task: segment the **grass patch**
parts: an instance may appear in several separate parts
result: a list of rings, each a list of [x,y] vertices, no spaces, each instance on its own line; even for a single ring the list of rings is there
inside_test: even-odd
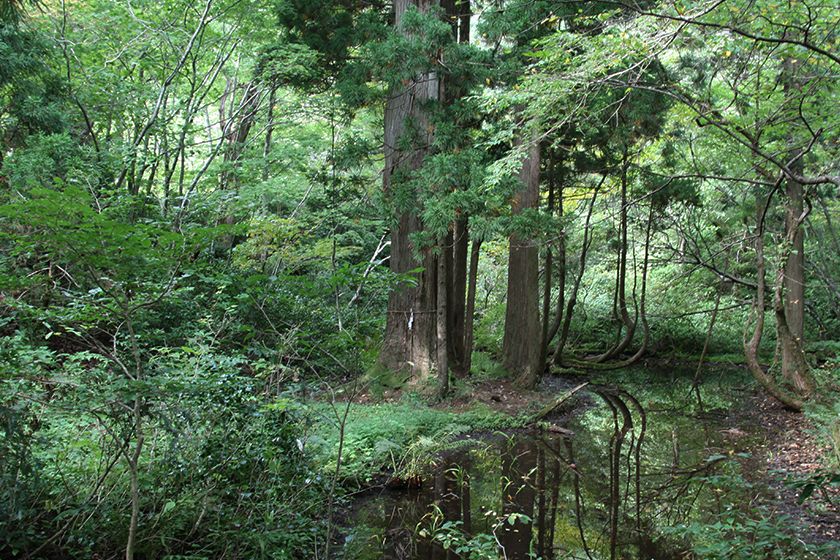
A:
[[[368,482],[381,472],[390,472],[404,477],[420,473],[436,453],[450,445],[458,436],[476,431],[495,430],[520,426],[525,421],[492,410],[485,406],[477,406],[463,413],[447,412],[431,408],[416,399],[404,398],[401,402],[376,404],[351,404],[345,427],[344,447],[342,457],[341,479],[362,483]],[[312,405],[319,419],[307,440],[307,445],[315,460],[325,472],[334,472],[338,455],[340,430],[335,415],[329,404],[318,403]],[[338,403],[338,410],[342,412],[347,403]]]

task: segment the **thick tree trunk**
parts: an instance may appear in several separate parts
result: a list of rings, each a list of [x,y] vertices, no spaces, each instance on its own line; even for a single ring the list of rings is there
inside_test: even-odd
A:
[[[540,362],[541,344],[539,310],[539,250],[534,240],[514,232],[510,237],[506,311],[503,344],[503,365],[515,378],[518,385],[527,388],[535,387],[542,368]],[[512,205],[514,215],[530,208],[537,208],[539,199],[539,169],[540,147],[536,138],[531,138],[520,174],[522,189],[515,197]]]
[[[437,261],[428,249],[414,247],[412,237],[424,229],[416,211],[403,210],[392,230],[390,264],[391,272],[402,275],[416,269],[423,268],[416,276],[416,285],[406,283],[392,290],[389,296],[386,325],[379,361],[380,366],[393,371],[401,371],[418,381],[428,377],[436,361]],[[383,188],[386,196],[390,195],[402,175],[410,173],[420,167],[431,143],[433,130],[422,108],[426,101],[437,99],[439,94],[439,80],[433,72],[418,76],[400,89],[392,91],[385,108],[385,116]],[[394,5],[395,13],[395,25],[399,26],[408,6],[413,5],[424,11],[435,3],[426,1],[396,0]],[[407,128],[417,133],[414,145],[407,149],[401,149],[401,139]],[[419,252],[421,256],[419,260],[414,255]]]

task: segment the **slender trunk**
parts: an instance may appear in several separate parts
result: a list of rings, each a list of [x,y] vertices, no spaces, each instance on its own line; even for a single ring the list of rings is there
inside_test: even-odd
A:
[[[540,360],[540,364],[545,364],[549,343],[550,319],[549,315],[551,306],[552,280],[553,257],[550,243],[546,245],[545,256],[543,293],[542,320],[542,336]],[[552,216],[554,209],[555,183],[554,182],[554,158],[552,153],[549,160],[548,179],[548,184],[549,190],[548,194],[547,213]],[[558,297],[558,308],[562,309],[563,296],[561,291]],[[554,321],[559,323],[559,318]]]
[[[140,511],[139,470],[139,463],[144,442],[144,437],[142,417],[142,398],[138,396],[134,398],[133,419],[135,435],[135,447],[128,461],[130,484],[131,513],[125,552],[125,560],[134,560]]]
[[[566,233],[565,226],[562,222],[564,215],[564,187],[561,174],[561,181],[557,187],[557,208],[558,216],[561,221],[561,230],[559,231],[558,250],[558,280],[558,297],[557,301],[555,319],[547,337],[546,346],[548,346],[557,334],[564,319],[564,308],[566,303],[565,296],[567,276],[567,271],[566,256],[567,252],[566,243]]]
[[[787,258],[781,271],[782,279],[777,283],[776,294],[779,304],[775,305],[777,321],[777,337],[781,343],[782,357],[782,374],[786,381],[792,384],[800,394],[807,395],[813,392],[814,386],[803,355],[805,303],[805,283],[804,232],[801,224],[805,215],[803,200],[804,196],[802,184],[792,180],[786,180],[786,214],[785,218]]]
[[[272,85],[270,91],[267,112],[267,122],[263,150],[262,180],[265,181],[269,178],[270,162],[270,156],[272,145],[272,138],[274,126],[274,106],[276,102],[276,86]]]
[[[142,395],[136,394],[132,409],[132,416],[135,444],[134,449],[130,455],[126,452],[130,481],[130,490],[131,512],[125,554],[126,560],[134,560],[140,512],[139,466],[145,439],[143,416],[144,401]],[[144,379],[144,372],[140,349],[134,328],[130,310],[125,308],[125,324],[129,339],[134,365],[133,381],[141,383]]]
[[[537,453],[538,457],[537,464],[537,490],[538,494],[537,505],[537,549],[536,551],[537,557],[545,558],[546,554],[546,516],[547,512],[546,497],[546,469],[545,450],[542,448],[538,448]]]
[[[463,373],[463,364],[466,358],[465,339],[466,304],[467,282],[467,264],[469,244],[468,225],[466,218],[460,218],[455,221],[451,254],[450,273],[451,282],[448,314],[449,318],[449,340],[451,365],[454,371]]]
[[[447,328],[448,314],[446,297],[448,286],[447,279],[449,275],[448,268],[449,260],[445,256],[446,242],[446,237],[442,237],[440,243],[440,252],[437,258],[437,299],[436,332],[437,357],[436,362],[439,397],[444,398],[448,391],[449,361],[448,362]]]
[[[629,165],[626,147],[625,149],[622,168],[621,187],[621,210],[620,214],[621,226],[621,238],[620,242],[621,260],[619,275],[619,284],[618,299],[620,318],[626,330],[626,334],[619,346],[613,350],[612,355],[618,354],[625,350],[632,341],[636,326],[636,322],[630,318],[627,305],[626,281],[627,275],[628,229],[628,180],[627,176]]]
[[[470,371],[473,348],[475,306],[477,287],[477,279],[481,242],[480,240],[474,240],[472,244],[470,252],[470,263],[468,279],[468,289],[465,316],[464,339],[464,359],[462,367],[462,375],[468,375]]]
[[[578,265],[578,269],[571,292],[567,301],[559,340],[552,359],[553,364],[560,365],[562,362],[562,356],[568,337],[570,330],[571,321],[585,269],[588,251],[592,241],[592,235],[590,229],[590,225],[594,207],[599,191],[606,178],[605,174],[593,193],[588,207],[584,225],[584,235]]]
[[[782,391],[777,385],[769,373],[765,372],[759,361],[758,354],[763,332],[765,316],[766,281],[765,276],[766,270],[763,239],[764,231],[764,205],[756,201],[757,223],[755,238],[755,252],[757,280],[757,287],[754,305],[755,321],[752,336],[744,341],[745,358],[748,368],[754,377],[770,395],[792,410],[801,411],[803,406],[803,401]]]
[[[626,146],[623,153],[621,172],[621,203],[620,210],[618,267],[617,274],[614,315],[615,320],[620,321],[617,328],[617,343],[605,352],[591,359],[596,362],[602,362],[623,352],[631,343],[635,333],[636,321],[630,319],[627,307],[626,287],[628,240],[628,204],[627,195],[629,160]],[[624,337],[618,340],[623,329]]]
[[[503,344],[503,365],[514,377],[518,385],[525,388],[534,388],[542,369],[539,362],[541,345],[539,313],[539,250],[534,240],[513,232],[510,237],[506,309]],[[535,133],[529,141],[527,155],[523,161],[520,177],[524,188],[515,196],[512,207],[514,215],[537,207],[539,198],[539,169],[540,147]]]
[[[638,313],[638,318],[641,322],[643,331],[643,336],[641,344],[638,350],[629,358],[616,365],[618,367],[627,367],[637,362],[645,353],[649,344],[650,332],[646,314],[646,300],[650,242],[653,217],[653,208],[650,206],[646,229],[641,286],[641,290]]]
[[[722,281],[716,291],[715,304],[710,319],[704,343],[692,383],[692,387],[700,404],[701,397],[699,387],[700,375],[708,349],[711,338],[716,321],[722,293]]]

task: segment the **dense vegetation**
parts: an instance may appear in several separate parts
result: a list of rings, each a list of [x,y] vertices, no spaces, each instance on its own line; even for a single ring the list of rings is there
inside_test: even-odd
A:
[[[808,494],[840,482],[840,118],[840,10],[832,0],[606,1],[545,0],[352,2],[345,0],[0,1],[0,555],[4,558],[326,558],[351,554],[340,547],[346,495],[384,472],[415,476],[438,447],[472,431],[522,426],[528,418],[465,404],[482,384],[527,394],[552,376],[588,373],[617,384],[622,367],[690,362],[696,391],[709,362],[739,364],[762,391],[792,411],[805,412],[825,452]],[[737,526],[696,525],[679,538],[752,538],[780,532],[747,515]],[[722,551],[700,547],[693,554],[720,559]],[[779,550],[796,542],[779,536]]]

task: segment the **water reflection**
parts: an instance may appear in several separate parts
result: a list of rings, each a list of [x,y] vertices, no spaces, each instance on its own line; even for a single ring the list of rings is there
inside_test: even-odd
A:
[[[632,395],[620,389],[600,387],[591,390],[592,408],[569,424],[572,432],[529,432],[493,435],[443,455],[418,491],[383,491],[362,497],[355,505],[346,556],[354,558],[418,559],[501,558],[512,560],[529,558],[602,560],[607,559],[671,560],[680,557],[680,544],[667,541],[658,529],[688,519],[704,503],[712,500],[699,476],[713,466],[708,456],[724,450],[718,430],[708,428],[713,419],[700,419],[673,411],[650,412]]]

